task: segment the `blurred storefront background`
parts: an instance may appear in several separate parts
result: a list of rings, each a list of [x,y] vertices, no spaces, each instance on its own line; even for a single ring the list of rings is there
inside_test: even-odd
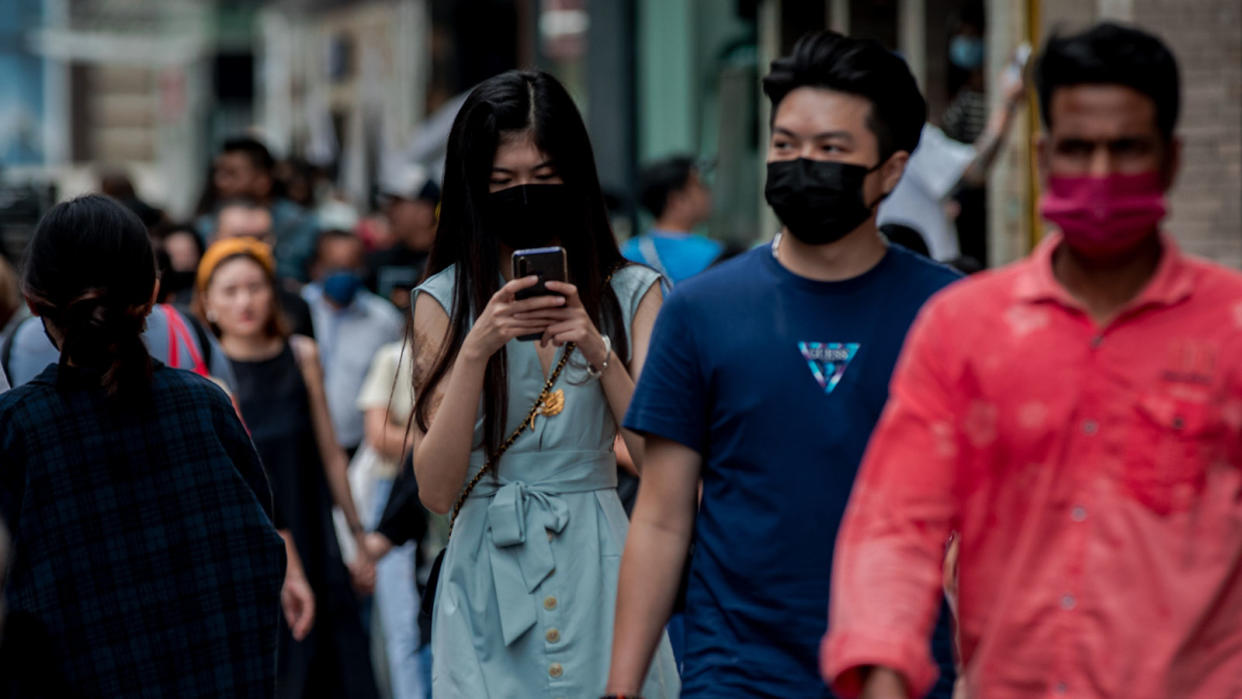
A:
[[[879,40],[907,58],[928,97],[932,123],[940,121],[960,82],[948,58],[949,43],[964,12],[983,14],[987,95],[994,103],[998,77],[1018,46],[1107,17],[1134,22],[1164,36],[1181,60],[1184,83],[1184,173],[1172,202],[1171,227],[1191,250],[1242,267],[1242,5],[1236,0],[512,0],[274,0],[267,2],[182,0],[0,0],[0,238],[8,255],[15,255],[30,224],[50,202],[96,188],[101,171],[127,172],[141,197],[180,219],[194,212],[216,147],[228,135],[248,130],[266,141],[276,156],[325,174],[336,196],[366,212],[385,168],[410,160],[438,170],[448,129],[463,94],[481,79],[513,67],[539,67],[562,78],[584,111],[621,238],[646,223],[635,202],[636,174],[642,162],[676,152],[701,157],[718,202],[708,233],[737,248],[769,238],[776,225],[762,202],[763,166],[768,116],[758,83],[768,63],[806,31],[826,26]],[[1034,216],[1036,111],[1030,109],[1006,148],[987,188],[987,233],[992,264],[1008,261],[1026,252],[1043,229]]]

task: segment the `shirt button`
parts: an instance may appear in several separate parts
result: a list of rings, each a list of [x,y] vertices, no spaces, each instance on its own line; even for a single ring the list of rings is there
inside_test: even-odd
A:
[[[1055,685],[1054,690],[1057,694],[1066,694],[1068,690],[1067,686],[1064,682],[1060,682]]]
[[[555,610],[557,606],[557,602],[556,598],[552,596],[547,596],[543,602],[545,609],[550,611]]]
[[[1076,604],[1076,599],[1071,595],[1064,595],[1061,600],[1061,605],[1063,609],[1067,610],[1071,610],[1075,608]]]
[[[1081,506],[1075,506],[1071,512],[1071,519],[1076,522],[1081,522],[1085,520],[1087,515],[1086,507]]]
[[[1088,419],[1083,422],[1082,425],[1083,432],[1088,435],[1093,435],[1098,432],[1099,426],[1096,421]]]
[[[1090,344],[1092,348],[1097,348],[1101,346],[1104,339],[1102,335],[1096,335],[1091,338]]]
[[[546,631],[545,637],[548,643],[557,643],[560,639],[559,629],[552,628]]]
[[[561,664],[557,663],[552,663],[549,667],[548,672],[549,676],[553,678],[560,678],[563,674],[563,668]]]

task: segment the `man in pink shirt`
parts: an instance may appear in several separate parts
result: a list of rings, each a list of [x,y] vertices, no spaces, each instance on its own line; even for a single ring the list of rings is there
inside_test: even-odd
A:
[[[1242,275],[1181,253],[1160,224],[1179,161],[1180,141],[1173,135],[1180,100],[1176,61],[1158,38],[1131,28],[1102,23],[1082,34],[1049,40],[1036,72],[1046,134],[1038,147],[1045,186],[1040,211],[1058,229],[1027,260],[947,288],[925,306],[906,343],[887,405],[854,489],[836,548],[829,626],[821,651],[824,677],[842,697],[919,697],[936,677],[925,640],[937,613],[945,541],[952,531],[960,536],[958,596],[960,648],[967,693],[988,699],[1043,696],[1217,699],[1242,695]]]

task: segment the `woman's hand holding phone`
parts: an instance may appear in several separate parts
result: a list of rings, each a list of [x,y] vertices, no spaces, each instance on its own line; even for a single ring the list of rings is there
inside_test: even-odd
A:
[[[546,327],[539,342],[545,347],[549,342],[559,347],[568,342],[573,342],[589,363],[595,367],[600,367],[607,358],[608,347],[594,323],[587,313],[580,299],[575,285],[558,281],[548,281],[544,284],[550,292],[564,298],[564,306],[519,313],[516,318],[526,322],[543,323]]]
[[[538,314],[558,309],[566,305],[566,297],[558,295],[543,295],[521,300],[515,299],[518,292],[535,286],[539,280],[537,276],[532,275],[509,281],[491,298],[477,319],[464,341],[461,350],[462,357],[468,360],[485,361],[509,341],[523,335],[545,333],[550,321],[540,320]],[[548,282],[549,289],[556,282]]]

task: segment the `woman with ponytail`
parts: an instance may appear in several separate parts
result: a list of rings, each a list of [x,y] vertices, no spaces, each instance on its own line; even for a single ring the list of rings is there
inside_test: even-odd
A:
[[[140,336],[157,294],[156,260],[144,226],[133,213],[109,198],[91,194],[51,208],[36,229],[28,251],[21,292],[61,356],[33,381],[0,396],[0,514],[11,533],[13,554],[5,596],[8,618],[5,646],[29,658],[5,658],[9,672],[51,671],[73,696],[272,696],[275,690],[276,646],[285,563],[284,545],[271,522],[272,495],[259,458],[229,399],[215,384],[191,372],[171,369],[150,357]],[[48,677],[6,678],[8,682],[39,688]]]

